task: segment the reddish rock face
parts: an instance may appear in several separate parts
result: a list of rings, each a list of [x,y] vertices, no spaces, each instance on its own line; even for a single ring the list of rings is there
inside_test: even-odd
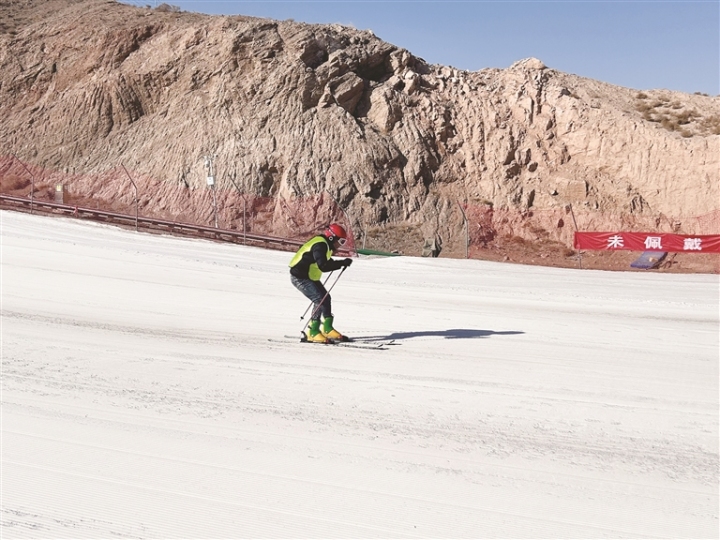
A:
[[[508,68],[469,72],[430,64],[368,32],[338,25],[318,25],[244,17],[205,16],[171,9],[146,9],[104,0],[26,0],[0,3],[0,153],[64,177],[68,194],[113,204],[127,195],[127,178],[116,173],[123,164],[141,179],[145,213],[162,212],[200,220],[208,210],[188,203],[189,193],[207,190],[205,156],[214,155],[216,191],[228,200],[247,194],[286,200],[328,192],[346,211],[355,228],[385,244],[372,247],[389,250],[413,239],[405,252],[421,251],[423,239],[439,236],[444,240],[443,255],[464,256],[464,220],[457,203],[494,210],[469,224],[481,255],[494,246],[511,246],[514,237],[534,246],[544,241],[569,246],[574,224],[566,209],[571,204],[579,227],[596,229],[686,227],[704,228],[695,217],[708,215],[720,207],[720,98],[658,90],[640,92],[552,70],[536,59],[521,60]],[[13,170],[1,189],[28,190],[24,173]],[[238,219],[237,200],[227,219]],[[694,234],[713,234],[720,230],[687,230]]]

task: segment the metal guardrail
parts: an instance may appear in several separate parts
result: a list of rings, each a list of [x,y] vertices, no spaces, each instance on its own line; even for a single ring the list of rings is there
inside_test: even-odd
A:
[[[401,253],[394,253],[371,249],[357,249],[357,253],[360,255],[373,255],[389,257],[401,256]]]
[[[137,216],[133,216],[111,212],[32,199],[4,195],[0,195],[0,208],[21,211],[39,212],[46,214],[67,215],[78,218],[104,222],[122,226],[133,226],[137,230],[143,229],[148,231],[163,232],[179,236],[209,239],[286,250],[296,249],[304,243],[290,239],[246,233],[242,231],[223,229]]]

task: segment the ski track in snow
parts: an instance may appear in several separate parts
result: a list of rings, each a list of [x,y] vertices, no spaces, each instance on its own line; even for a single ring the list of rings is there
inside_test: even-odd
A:
[[[292,254],[211,242],[150,235],[66,219],[2,212],[2,538],[719,538],[718,396],[720,329],[718,276],[584,271],[446,259],[359,258],[332,292],[337,327],[351,335],[371,340],[396,339],[396,344],[381,352],[267,340],[300,331],[306,302],[290,284],[286,265]]]

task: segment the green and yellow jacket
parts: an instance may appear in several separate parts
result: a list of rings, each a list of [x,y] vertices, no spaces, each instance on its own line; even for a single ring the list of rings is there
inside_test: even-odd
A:
[[[323,272],[329,272],[342,268],[342,261],[332,259],[333,252],[330,243],[326,237],[320,235],[312,238],[300,248],[290,262],[290,273],[297,278],[319,281]]]

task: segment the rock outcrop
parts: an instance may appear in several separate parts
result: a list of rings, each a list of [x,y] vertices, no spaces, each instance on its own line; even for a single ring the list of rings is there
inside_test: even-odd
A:
[[[161,203],[148,198],[144,206],[181,204],[183,190],[205,186],[205,155],[214,155],[217,189],[289,198],[327,191],[343,206],[358,229],[395,225],[418,226],[423,237],[444,237],[446,252],[460,248],[462,219],[457,203],[485,205],[506,218],[493,225],[498,233],[520,236],[531,234],[512,227],[515,220],[534,212],[535,230],[558,229],[557,213],[570,203],[588,224],[611,228],[620,222],[639,226],[709,213],[720,208],[720,98],[658,90],[638,91],[559,72],[532,58],[520,61],[507,68],[470,72],[427,63],[410,52],[381,40],[372,33],[338,25],[315,25],[238,16],[209,16],[166,9],[140,8],[107,0],[18,0],[0,3],[0,154],[14,154],[27,163],[70,173],[102,173],[123,164],[155,182],[153,190],[164,193]],[[87,195],[119,193],[118,186],[78,184],[72,188]]]

